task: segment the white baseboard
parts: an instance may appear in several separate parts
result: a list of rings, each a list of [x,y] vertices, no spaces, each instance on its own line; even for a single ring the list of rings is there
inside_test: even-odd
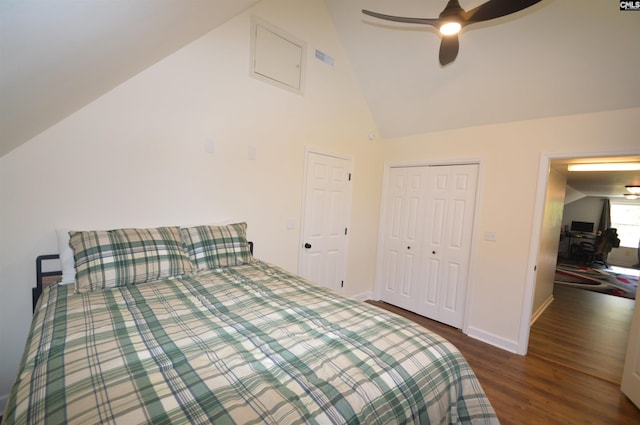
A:
[[[498,336],[494,334],[476,328],[470,327],[467,330],[467,334],[468,336],[494,346],[513,353],[518,355],[518,341],[509,340]]]
[[[509,340],[473,327],[469,327],[466,332],[467,336],[481,341],[513,353],[518,354],[518,341]],[[354,295],[353,298],[363,301],[370,299],[374,300],[374,296],[373,292],[365,292],[365,293]]]
[[[354,298],[360,301],[371,300],[373,299],[373,293],[372,291],[368,291],[360,294],[354,295],[351,297]]]
[[[542,304],[532,316],[532,317],[530,325],[532,327],[535,322],[549,306],[554,300],[553,294],[551,294],[549,298]]]

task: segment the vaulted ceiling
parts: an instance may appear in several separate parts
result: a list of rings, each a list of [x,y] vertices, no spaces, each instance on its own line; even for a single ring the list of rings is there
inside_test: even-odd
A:
[[[438,64],[439,37],[433,29],[420,26],[381,21],[361,14],[361,8],[402,16],[437,17],[447,0],[324,0],[382,137],[391,138],[456,128],[634,107],[640,107],[640,12],[620,12],[618,1],[545,0],[517,14],[467,27],[460,36],[460,51],[457,60],[444,68]],[[0,5],[0,157],[146,68],[255,4],[259,0],[133,0],[121,1],[87,0],[1,0]],[[466,10],[480,5],[485,0],[459,0]]]
[[[445,68],[437,62],[440,39],[433,28],[383,21],[363,15],[360,10],[364,8],[389,15],[435,18],[446,5],[447,0],[326,0],[339,35],[346,48],[369,105],[383,137],[394,137],[464,127],[640,106],[640,84],[633,84],[640,72],[640,12],[624,12],[619,10],[619,2],[611,0],[546,0],[513,15],[465,27],[460,35],[460,49],[457,59]],[[487,0],[459,0],[465,11],[478,6]]]
[[[93,0],[1,0],[0,5],[0,157],[160,60],[230,19],[259,0],[137,0],[115,1]]]

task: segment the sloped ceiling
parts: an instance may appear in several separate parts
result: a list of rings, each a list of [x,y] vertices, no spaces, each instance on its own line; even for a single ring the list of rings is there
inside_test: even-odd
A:
[[[547,0],[516,14],[465,28],[460,37],[460,52],[456,61],[443,68],[438,63],[439,38],[433,29],[413,25],[385,22],[363,15],[361,8],[403,16],[437,17],[447,0],[325,0],[379,130],[381,138],[392,138],[447,129],[640,106],[640,43],[640,12],[622,12],[615,0]],[[0,157],[149,66],[254,4],[258,0],[1,0],[0,5]],[[465,10],[478,6],[483,0],[459,0]]]
[[[138,73],[216,27],[257,2],[259,0],[127,0],[119,1],[95,0],[1,0],[0,5],[0,157]]]
[[[640,106],[640,86],[637,82],[640,69],[640,12],[619,11],[619,2],[612,0],[545,0],[523,11],[498,19],[465,27],[460,35],[460,50],[456,61],[443,68],[438,63],[439,38],[434,29],[416,25],[387,22],[361,14],[361,8],[391,15],[430,18],[437,17],[446,4],[447,0],[326,0],[339,34],[346,48],[382,137],[389,138],[462,127],[592,112]],[[460,4],[466,11],[481,4],[486,0],[460,0]]]

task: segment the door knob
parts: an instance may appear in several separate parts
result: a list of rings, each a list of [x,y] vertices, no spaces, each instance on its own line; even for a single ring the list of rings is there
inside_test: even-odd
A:
[[[307,243],[304,244],[304,248],[309,249],[313,246],[311,244],[307,242]]]

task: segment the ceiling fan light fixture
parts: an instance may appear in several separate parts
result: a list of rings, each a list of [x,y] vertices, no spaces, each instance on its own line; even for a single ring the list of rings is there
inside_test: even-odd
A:
[[[450,0],[447,4],[444,10],[440,13],[439,18],[440,25],[439,28],[440,33],[445,36],[454,35],[459,33],[462,27],[462,15],[464,11],[460,6],[458,0]]]
[[[625,186],[626,190],[630,193],[628,194],[639,195],[640,195],[640,185],[629,185]]]
[[[465,11],[460,5],[458,0],[448,0],[444,9],[437,18],[423,18],[388,15],[362,9],[364,14],[388,21],[415,24],[427,25],[439,29],[441,36],[441,41],[439,55],[440,66],[445,66],[452,62],[456,59],[459,49],[459,41],[457,35],[464,26],[498,18],[518,12],[539,2],[542,0],[488,0],[476,7]]]
[[[446,36],[449,35],[453,35],[459,33],[462,27],[460,23],[458,22],[452,21],[451,21],[443,23],[440,27],[439,30],[441,34]]]

